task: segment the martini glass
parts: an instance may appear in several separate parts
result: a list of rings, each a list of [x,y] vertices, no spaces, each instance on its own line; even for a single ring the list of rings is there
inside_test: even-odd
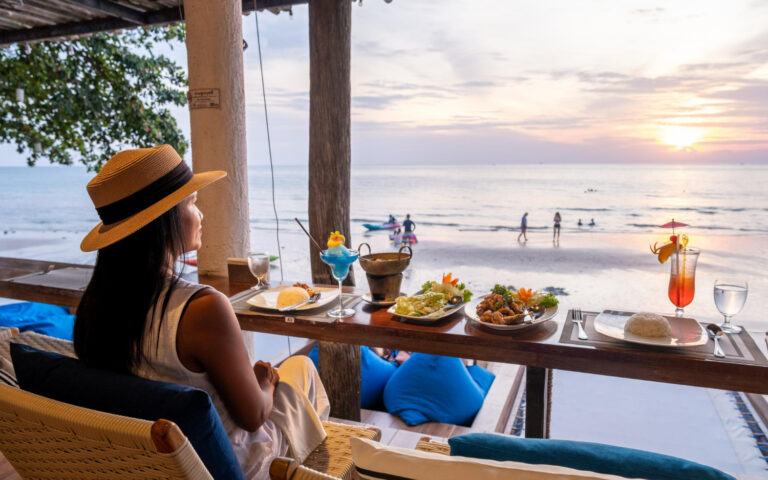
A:
[[[347,278],[350,266],[359,258],[359,252],[352,250],[347,250],[344,254],[340,255],[331,253],[327,250],[320,251],[320,257],[322,261],[331,267],[332,276],[338,281],[339,289],[339,308],[328,311],[327,315],[333,318],[339,319],[354,316],[355,312],[352,308],[344,308],[342,301],[342,281]]]

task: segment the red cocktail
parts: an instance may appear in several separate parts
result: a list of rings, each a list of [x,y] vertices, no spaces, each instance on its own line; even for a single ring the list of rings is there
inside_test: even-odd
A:
[[[700,251],[695,248],[682,248],[671,255],[671,268],[668,295],[671,302],[677,307],[675,315],[679,317],[683,316],[683,308],[691,303],[695,294],[695,273],[697,261]]]

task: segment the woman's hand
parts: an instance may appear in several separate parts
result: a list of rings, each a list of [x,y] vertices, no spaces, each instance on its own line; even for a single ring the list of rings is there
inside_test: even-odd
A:
[[[268,384],[275,388],[279,381],[279,375],[277,369],[273,368],[269,362],[264,362],[259,360],[254,364],[253,369],[259,383],[264,389]]]

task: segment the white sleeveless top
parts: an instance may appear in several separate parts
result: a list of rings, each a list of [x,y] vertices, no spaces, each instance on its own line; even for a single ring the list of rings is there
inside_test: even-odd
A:
[[[281,431],[268,419],[256,432],[249,432],[236,425],[211,382],[207,374],[190,371],[180,361],[177,353],[176,344],[177,329],[188,302],[195,293],[207,287],[180,279],[171,293],[163,319],[160,323],[160,316],[167,289],[163,291],[155,308],[149,312],[143,350],[144,357],[139,367],[134,373],[139,376],[149,379],[187,385],[201,389],[208,393],[219,415],[246,478],[251,479],[268,479],[269,464],[277,456],[286,454],[288,448]]]

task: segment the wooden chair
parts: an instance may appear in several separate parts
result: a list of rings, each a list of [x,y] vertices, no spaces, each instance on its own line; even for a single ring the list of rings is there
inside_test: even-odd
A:
[[[0,449],[19,475],[26,479],[39,479],[66,478],[120,480],[132,478],[213,479],[188,441],[174,423],[164,420],[154,422],[105,413],[60,402],[4,385],[0,385]]]
[[[17,473],[24,479],[52,478],[105,479],[125,480],[132,478],[207,479],[212,478],[187,439],[174,423],[166,420],[149,421],[105,413],[60,402],[4,385],[0,385],[0,449]],[[378,440],[382,434],[379,429],[331,422],[322,422],[328,436],[324,442],[311,453],[304,463],[304,467],[320,478],[351,479],[353,467],[349,438],[353,436]],[[287,462],[277,459],[272,467],[278,471]]]
[[[337,477],[312,469],[310,464],[306,462],[302,465],[288,458],[280,457],[273,461],[270,470],[270,476],[271,480],[337,480],[340,478],[348,479],[352,478],[353,466],[350,457],[349,477]],[[430,437],[426,436],[420,439],[415,447],[415,450],[450,455],[450,446],[445,443],[433,441]]]

